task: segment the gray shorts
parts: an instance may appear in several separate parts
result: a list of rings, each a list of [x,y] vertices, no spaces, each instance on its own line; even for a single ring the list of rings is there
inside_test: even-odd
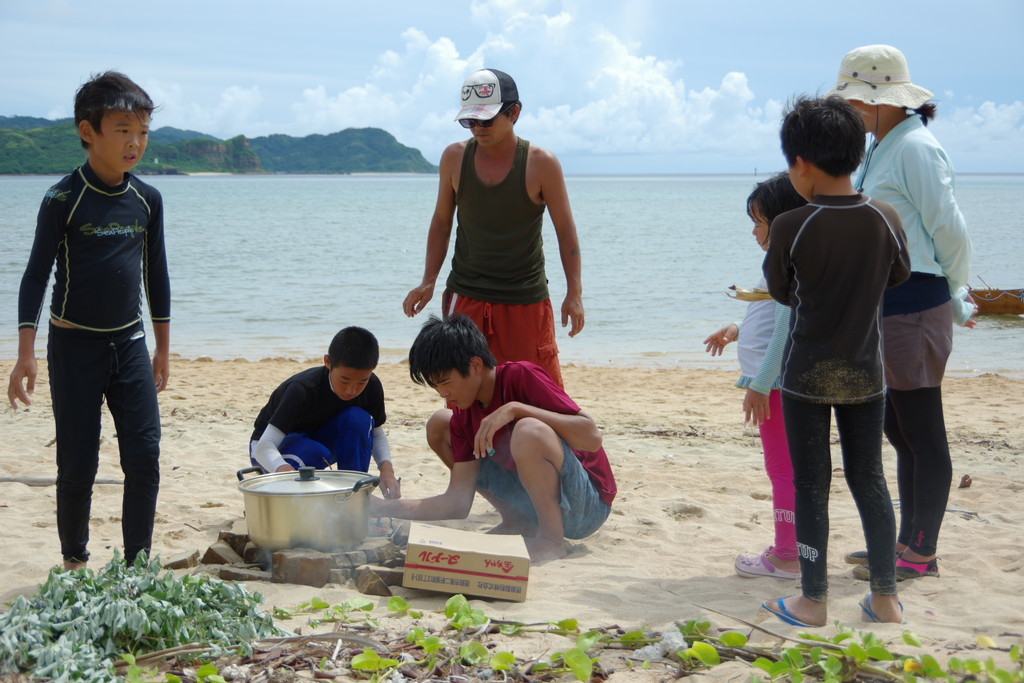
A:
[[[886,316],[882,318],[883,341],[883,355],[887,388],[903,391],[940,386],[952,348],[952,303],[948,301],[940,305],[920,312]]]
[[[582,539],[592,534],[602,526],[610,512],[610,506],[602,501],[596,487],[577,457],[566,442],[561,440],[564,456],[560,480],[560,507],[563,515],[564,537],[572,539]],[[490,459],[482,459],[477,481],[478,488],[486,490],[536,523],[537,517],[532,501],[521,483],[517,473],[507,470]]]

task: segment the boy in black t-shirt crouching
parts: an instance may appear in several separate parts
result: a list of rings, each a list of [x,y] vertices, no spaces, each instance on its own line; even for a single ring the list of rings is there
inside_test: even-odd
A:
[[[387,498],[400,498],[400,485],[394,473],[388,440],[383,428],[386,419],[383,386],[374,372],[379,360],[378,342],[370,332],[360,327],[347,327],[337,333],[331,343],[322,365],[299,372],[279,385],[255,420],[250,447],[250,459],[267,473],[294,470],[301,466],[313,466],[320,470],[335,464],[339,470],[367,471],[371,455],[379,468],[381,493]]]

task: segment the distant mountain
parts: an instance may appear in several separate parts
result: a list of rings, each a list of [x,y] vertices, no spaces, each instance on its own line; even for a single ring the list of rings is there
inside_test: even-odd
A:
[[[145,157],[136,169],[139,174],[165,174],[207,172],[252,173],[363,173],[382,172],[433,173],[438,169],[426,161],[418,150],[401,145],[391,134],[376,128],[348,129],[327,135],[312,135],[300,138],[278,135],[249,139],[244,136],[223,140],[200,132],[163,127],[153,131]],[[20,116],[0,116],[0,174],[64,174],[83,162],[85,155],[72,119],[53,120]]]
[[[402,172],[427,173],[437,171],[436,167],[429,164],[418,150],[401,145],[391,134],[376,128],[349,129],[327,135],[311,135],[301,138],[280,135],[252,138],[251,144],[266,171],[282,173],[311,173]]]
[[[7,128],[11,128],[21,130],[25,130],[55,125],[68,122],[72,122],[73,118],[66,118],[53,120],[35,117],[19,116],[0,116],[0,129]]]
[[[150,141],[156,141],[167,144],[172,144],[186,140],[195,139],[203,139],[217,141],[222,141],[211,135],[194,131],[178,129],[170,126],[165,126],[150,132]]]

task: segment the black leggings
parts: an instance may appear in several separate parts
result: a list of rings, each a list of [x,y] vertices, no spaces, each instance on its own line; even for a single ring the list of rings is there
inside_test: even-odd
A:
[[[900,502],[900,525],[897,541],[919,554],[929,558],[936,554],[938,537],[948,499],[952,476],[952,467],[943,414],[941,386],[902,391],[889,389],[887,393],[884,427],[886,437],[897,453],[897,473]]]
[[[883,400],[879,399],[863,404],[835,405],[810,403],[788,397],[783,394],[783,412],[794,473],[796,526],[803,596],[818,602],[825,602],[828,590],[827,569],[827,551],[829,532],[828,504],[832,475],[830,444],[831,415],[834,408],[840,441],[845,477],[859,513],[868,551],[872,592],[881,595],[896,595],[895,566],[895,517],[885,478],[881,459]]]
[[[49,326],[48,361],[51,394],[56,427],[57,478],[56,483],[57,525],[64,560],[85,562],[88,558],[89,524],[93,486],[98,468],[102,404],[106,401],[114,422],[124,480],[122,511],[122,527],[125,560],[131,563],[140,551],[150,551],[159,484],[159,444],[161,432],[159,410],[151,363],[143,334],[143,325],[139,325],[112,334]]]

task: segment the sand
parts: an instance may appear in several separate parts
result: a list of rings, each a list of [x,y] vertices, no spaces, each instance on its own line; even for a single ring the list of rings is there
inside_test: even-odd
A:
[[[659,631],[682,619],[707,618],[718,627],[744,627],[729,614],[790,636],[799,631],[759,611],[762,600],[800,592],[796,582],[741,578],[732,571],[737,552],[758,552],[771,542],[770,490],[756,433],[744,426],[735,372],[702,370],[566,366],[563,372],[568,392],[599,422],[620,489],[611,517],[598,534],[572,543],[569,557],[532,567],[526,602],[475,601],[489,616],[530,622],[576,618],[584,629],[615,625]],[[1024,380],[986,375],[945,380],[946,423],[954,458],[953,484],[939,548],[940,576],[900,584],[908,625],[864,625],[857,604],[869,587],[852,577],[842,555],[864,547],[859,519],[840,472],[832,487],[830,558],[830,625],[819,630],[825,636],[838,632],[834,623],[876,633],[902,652],[917,652],[898,639],[904,629],[911,629],[942,662],[954,654],[984,658],[997,652],[975,651],[977,636],[990,636],[1003,648],[1022,641],[1024,630],[1024,419]],[[257,361],[173,360],[169,387],[162,395],[162,478],[153,549],[163,557],[204,549],[245,512],[234,472],[247,465],[247,446],[253,419],[271,389],[290,374],[317,363],[281,359]],[[40,584],[59,559],[53,487],[0,482],[0,563],[3,591]],[[421,497],[443,492],[448,476],[426,447],[421,424],[442,401],[431,391],[410,382],[405,364],[387,364],[377,368],[388,398],[387,428],[405,497]],[[43,360],[33,406],[4,413],[0,477],[54,477],[54,432]],[[120,485],[101,484],[94,493],[90,548],[96,569],[108,561],[120,543]],[[334,604],[359,595],[352,586],[329,585],[323,588],[254,582],[248,588],[264,594],[267,604],[291,609],[317,595]],[[112,420],[105,414],[99,478],[120,480]],[[445,523],[462,529],[485,530],[497,522],[496,512],[479,497],[468,519]],[[447,596],[399,588],[394,590],[423,611],[441,608]],[[894,453],[886,443],[884,452],[891,490],[896,498]],[[750,675],[744,664],[718,672],[742,680]],[[564,650],[564,639],[517,646]],[[14,361],[0,361],[1,376],[8,377]],[[962,475],[970,475],[972,486],[958,489]],[[636,671],[619,680],[644,680]],[[834,440],[834,465],[839,466],[838,446]]]

